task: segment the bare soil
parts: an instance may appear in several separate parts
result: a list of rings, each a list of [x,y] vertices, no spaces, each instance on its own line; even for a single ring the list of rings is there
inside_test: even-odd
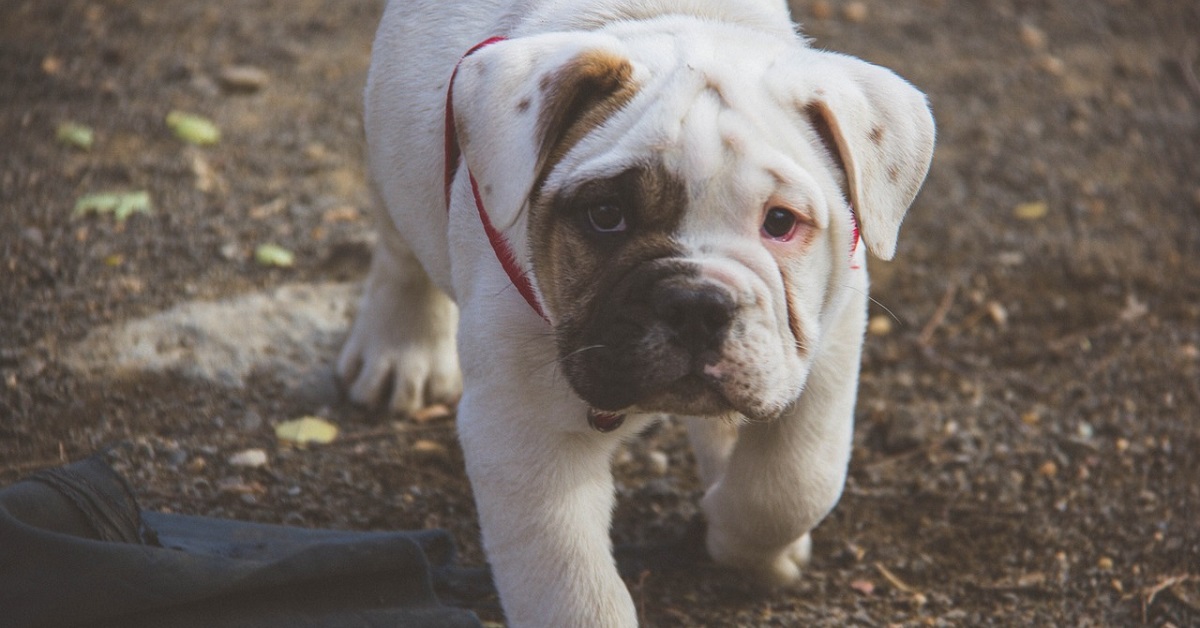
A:
[[[940,130],[931,176],[905,224],[896,261],[873,264],[873,331],[867,339],[853,460],[844,499],[815,533],[815,560],[799,586],[770,594],[754,590],[694,552],[661,552],[670,562],[636,551],[628,582],[648,626],[884,625],[1200,626],[1200,52],[1200,4],[1172,0],[831,1],[795,1],[793,11],[817,46],[851,53],[895,69],[929,94]],[[266,2],[9,0],[0,29],[0,484],[117,443],[144,506],[153,509],[309,526],[367,529],[447,527],[460,543],[464,564],[483,564],[473,506],[450,419],[415,422],[340,403],[316,404],[263,378],[241,390],[164,374],[126,379],[74,376],[60,361],[61,350],[99,325],[137,318],[185,301],[229,297],[294,281],[362,278],[369,258],[371,194],[364,179],[360,96],[381,1],[374,0]],[[697,516],[693,462],[675,425],[652,429],[616,461],[620,498],[614,532],[616,543],[663,548],[688,534]],[[72,217],[78,197],[107,190],[149,190],[155,211],[119,223],[110,216]],[[290,451],[275,442],[273,424],[313,413],[339,423],[343,437],[326,447]],[[162,122],[174,108],[210,116],[224,134],[216,146],[187,147]],[[67,120],[94,128],[95,145],[86,152],[55,141],[56,128]],[[270,269],[254,262],[252,250],[267,241],[295,251],[295,267]],[[220,80],[224,69],[244,64],[264,70],[268,80],[258,87],[231,87]],[[270,453],[271,465],[256,470],[230,466],[229,455],[254,446]],[[485,620],[500,620],[494,599],[471,602]]]

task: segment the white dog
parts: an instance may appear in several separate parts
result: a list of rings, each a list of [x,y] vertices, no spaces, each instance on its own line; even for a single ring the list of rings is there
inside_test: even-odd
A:
[[[371,172],[387,208],[362,304],[337,366],[354,399],[411,411],[430,403],[458,401],[458,428],[480,516],[483,539],[508,620],[515,626],[633,626],[635,607],[612,559],[609,529],[614,497],[609,465],[614,449],[665,413],[685,420],[706,491],[707,548],[712,558],[776,585],[794,580],[809,554],[809,532],[837,503],[847,470],[867,298],[866,252],[890,259],[902,219],[927,173],[934,143],[933,121],[923,94],[884,68],[805,46],[781,0],[408,0],[389,4],[377,35],[366,93],[366,128]]]

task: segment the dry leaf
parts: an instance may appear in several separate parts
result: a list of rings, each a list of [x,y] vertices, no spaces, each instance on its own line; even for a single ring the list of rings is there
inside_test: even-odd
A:
[[[166,117],[166,123],[179,139],[197,145],[211,145],[220,141],[220,132],[217,126],[209,120],[201,116],[180,111],[174,109]]]
[[[1049,209],[1048,204],[1044,201],[1033,201],[1035,202],[1022,203],[1016,206],[1013,211],[1014,214],[1018,219],[1032,221],[1044,218],[1047,214]]]
[[[257,247],[255,251],[255,259],[258,263],[266,266],[289,267],[293,266],[294,262],[294,254],[290,251],[280,246],[273,244],[264,244]]]
[[[310,444],[327,444],[336,439],[338,432],[337,426],[319,417],[307,416],[299,419],[283,422],[276,426],[275,432],[278,439],[287,443],[303,446]]]

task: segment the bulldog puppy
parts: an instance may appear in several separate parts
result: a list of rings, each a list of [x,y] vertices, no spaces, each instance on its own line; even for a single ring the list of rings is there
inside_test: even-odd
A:
[[[666,413],[685,420],[706,491],[707,548],[713,558],[776,586],[796,579],[809,554],[809,532],[838,501],[847,469],[867,299],[866,253],[892,258],[901,221],[927,172],[934,144],[934,124],[923,94],[885,68],[806,46],[779,0],[408,0],[389,4],[377,35],[365,98],[370,169],[387,210],[361,306],[337,367],[353,399],[409,412],[433,402],[458,403],[458,430],[478,508],[483,539],[508,620],[514,626],[634,626],[638,615],[611,557],[609,527],[614,500],[610,461],[614,449]]]

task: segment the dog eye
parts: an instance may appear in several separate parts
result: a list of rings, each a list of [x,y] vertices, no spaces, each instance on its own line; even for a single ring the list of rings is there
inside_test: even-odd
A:
[[[787,209],[779,207],[773,207],[767,211],[762,226],[762,232],[766,237],[776,240],[787,240],[793,235],[797,225],[797,217],[793,212]]]
[[[623,209],[618,205],[610,203],[601,203],[588,208],[587,215],[590,226],[594,231],[602,233],[612,233],[625,231],[627,226]]]

